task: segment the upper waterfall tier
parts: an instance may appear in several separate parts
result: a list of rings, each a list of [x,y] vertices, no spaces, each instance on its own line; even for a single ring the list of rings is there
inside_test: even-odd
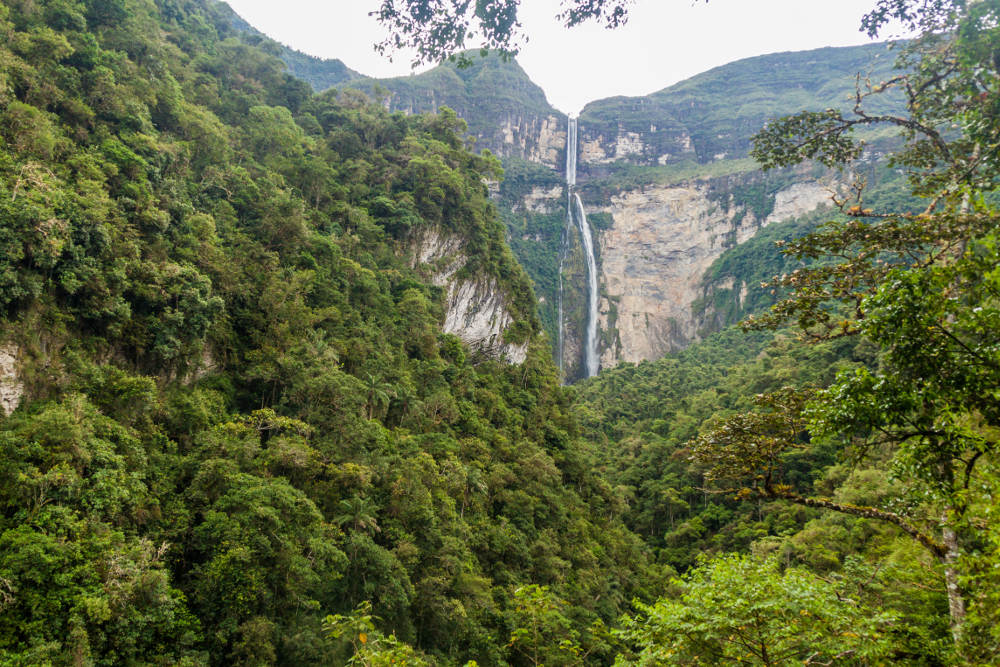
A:
[[[567,131],[566,154],[566,182],[568,186],[574,186],[576,182],[577,144],[577,119],[570,117],[568,120]]]

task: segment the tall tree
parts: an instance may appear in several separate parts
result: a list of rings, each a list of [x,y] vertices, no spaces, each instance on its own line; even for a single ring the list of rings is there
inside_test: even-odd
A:
[[[877,367],[842,373],[834,384],[815,395],[764,399],[766,409],[722,422],[700,438],[695,449],[717,479],[738,480],[743,495],[759,494],[889,521],[927,546],[942,563],[955,641],[973,641],[964,631],[968,604],[983,597],[974,580],[962,580],[962,560],[978,546],[980,519],[972,515],[996,490],[984,486],[980,469],[995,466],[1000,422],[995,390],[1000,384],[1000,284],[997,279],[999,217],[994,208],[1000,170],[1000,2],[883,0],[865,19],[865,27],[874,35],[892,18],[921,31],[920,36],[902,47],[898,65],[903,73],[883,83],[860,80],[852,111],[803,112],[768,124],[755,139],[754,155],[767,169],[812,160],[847,170],[863,155],[865,145],[852,134],[859,127],[888,126],[900,129],[904,147],[890,157],[892,165],[907,170],[912,192],[928,201],[924,211],[873,211],[864,205],[866,189],[860,180],[840,203],[846,217],[786,246],[787,253],[812,262],[771,282],[789,295],[766,315],[746,321],[747,328],[779,326],[792,319],[812,341],[860,334],[880,349]],[[936,514],[920,525],[904,512],[844,506],[795,493],[780,477],[781,463],[789,450],[814,437],[835,437],[846,443],[855,459],[890,451],[894,474],[910,482],[915,497],[909,503]],[[891,91],[901,92],[908,112],[898,116],[870,110],[874,100]]]

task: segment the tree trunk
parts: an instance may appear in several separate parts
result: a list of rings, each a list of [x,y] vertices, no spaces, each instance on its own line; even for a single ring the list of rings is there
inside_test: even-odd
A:
[[[945,552],[941,558],[944,569],[946,589],[948,598],[952,634],[957,645],[961,641],[966,613],[965,602],[958,581],[958,572],[955,564],[960,553],[959,548],[957,534],[954,528],[947,523],[947,513],[942,529],[942,541],[945,547]]]
[[[943,549],[939,557],[944,569],[946,590],[949,606],[950,623],[954,642],[958,645],[961,639],[966,615],[965,603],[958,580],[957,562],[960,555],[960,551],[957,532],[954,525],[955,519],[964,512],[956,512],[956,507],[946,504],[941,519],[942,543]],[[946,482],[949,488],[954,489],[954,472],[951,459],[946,459],[939,464],[940,478]]]

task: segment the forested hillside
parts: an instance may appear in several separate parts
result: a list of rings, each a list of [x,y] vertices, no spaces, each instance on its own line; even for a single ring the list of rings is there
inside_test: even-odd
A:
[[[752,156],[769,170],[813,160],[840,170],[851,179],[851,190],[835,202],[840,211],[776,226],[722,255],[706,274],[706,282],[731,286],[708,293],[716,309],[726,306],[745,315],[741,331],[727,330],[657,361],[621,366],[579,385],[578,411],[587,437],[606,443],[605,472],[630,498],[628,522],[655,551],[656,560],[687,571],[677,590],[624,623],[624,635],[633,641],[636,664],[718,664],[730,660],[767,664],[883,664],[995,664],[1000,654],[996,621],[997,394],[997,196],[998,180],[996,105],[999,81],[996,3],[880,3],[865,21],[875,33],[893,16],[905,19],[923,35],[900,50],[897,76],[861,85],[853,108],[803,112],[770,121],[754,136]],[[851,132],[881,127],[905,129],[886,173],[866,159],[870,149]],[[761,284],[758,296],[731,298],[739,282]],[[885,94],[903,100],[905,112],[886,110]]]
[[[698,339],[700,331],[734,323],[745,309],[738,295],[757,284],[742,279],[760,267],[741,267],[740,276],[725,275],[720,283],[707,274],[705,290],[698,285],[711,260],[691,255],[716,254],[759,231],[773,213],[781,222],[790,214],[782,203],[791,197],[807,210],[806,201],[827,202],[835,176],[822,169],[790,169],[765,175],[748,155],[750,140],[768,118],[804,109],[849,108],[861,73],[879,81],[892,77],[897,44],[878,44],[774,54],[733,62],[644,97],[603,99],[588,104],[580,118],[579,190],[599,246],[631,244],[644,247],[597,257],[604,289],[601,305],[601,350],[606,368],[620,360],[653,359]],[[559,341],[558,303],[563,302],[563,380],[573,381],[581,376],[581,338],[586,318],[585,261],[575,233],[564,233],[566,213],[563,189],[567,117],[550,106],[542,92],[515,60],[469,50],[423,73],[386,79],[350,78],[340,60],[317,61],[283,47],[280,52],[292,73],[310,82],[318,90],[331,85],[359,89],[404,113],[432,112],[446,105],[468,122],[475,153],[487,149],[501,158],[506,174],[494,199],[507,226],[511,248],[533,281],[540,316],[556,355]],[[691,214],[699,202],[688,201],[675,226],[668,211],[658,212],[659,227],[635,220],[636,211],[650,193],[651,199],[702,198],[703,212]],[[893,133],[870,134],[869,159],[883,169],[878,175],[880,186],[897,175],[879,162],[889,148],[899,143]],[[668,241],[686,217],[696,217],[702,237],[684,233],[676,245]],[[879,111],[899,111],[904,103],[896,91],[880,98]],[[630,270],[622,271],[621,260],[627,256]],[[665,296],[658,290],[667,284],[673,286]],[[808,183],[807,196],[795,186]],[[764,301],[752,293],[754,307]],[[641,240],[635,230],[649,230]]]
[[[495,156],[469,152],[468,126],[449,108],[405,116],[354,90],[315,92],[280,60],[282,50],[211,0],[0,0],[0,663],[12,665],[549,665],[989,665],[1000,661],[1000,469],[1000,244],[996,209],[1000,163],[1000,6],[993,0],[895,0],[878,3],[864,25],[875,34],[893,17],[920,36],[898,49],[895,75],[860,90],[854,107],[803,111],[753,129],[752,160],[775,173],[742,182],[742,208],[703,187],[698,199],[730,217],[764,217],[790,170],[838,171],[844,187],[832,208],[771,225],[757,238],[719,253],[703,280],[704,341],[654,361],[619,365],[573,387],[561,387],[530,280],[507,240],[552,296],[551,253],[562,214],[544,207],[513,209],[537,184],[558,189],[552,171],[515,156],[505,173]],[[465,70],[436,70],[464,94],[510,75],[494,57]],[[896,138],[889,168],[856,138],[883,139],[886,124]],[[509,209],[505,225],[486,187],[505,177],[497,200]],[[719,103],[704,116],[709,126],[725,114]],[[684,166],[663,164],[658,176],[675,177]],[[736,285],[764,283],[751,299]],[[737,123],[748,133],[756,106]],[[743,326],[707,333],[741,316]]]
[[[565,621],[581,632],[594,621],[612,622],[650,582],[643,547],[621,524],[622,501],[594,470],[592,450],[579,437],[538,326],[531,286],[510,252],[483,183],[501,173],[497,161],[465,152],[462,123],[447,111],[434,116],[391,115],[355,93],[314,95],[307,84],[288,75],[279,59],[245,42],[216,4],[193,1],[54,0],[0,4],[0,293],[5,417],[0,420],[0,662],[14,664],[344,664],[350,649],[322,619],[369,603],[379,627],[444,664],[514,660],[508,641],[518,622],[515,592],[526,584],[544,585],[565,601]],[[448,292],[430,281],[436,269],[416,262],[412,238],[429,231],[459,239],[470,261],[458,274],[496,287],[512,318],[506,339],[529,346],[525,363],[510,366],[441,332]],[[609,660],[607,645],[587,638],[588,650]]]

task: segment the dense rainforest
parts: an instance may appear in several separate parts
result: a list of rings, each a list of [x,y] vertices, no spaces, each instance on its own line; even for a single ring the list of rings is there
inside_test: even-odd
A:
[[[505,172],[490,152],[472,153],[465,123],[447,108],[428,115],[392,114],[357,90],[314,92],[279,60],[284,48],[234,23],[230,9],[211,0],[0,0],[0,625],[0,663],[14,665],[646,665],[991,664],[1000,659],[1000,529],[996,520],[1000,418],[1000,263],[995,196],[1000,165],[1000,2],[881,0],[865,22],[873,33],[894,17],[922,36],[899,47],[899,76],[860,84],[855,109],[814,111],[770,121],[754,139],[754,158],[766,169],[807,162],[862,175],[838,209],[773,227],[719,258],[708,278],[737,272],[767,285],[747,303],[744,322],[659,360],[619,366],[571,387],[561,387],[530,279],[509,248],[503,213],[488,192]],[[509,317],[502,343],[524,351],[520,363],[443,331],[456,295],[442,275],[490,290]],[[873,169],[850,131],[880,125],[899,128],[890,189],[872,192],[863,177]],[[529,178],[553,179],[524,161],[512,162],[498,201]],[[439,266],[424,245],[431,237],[461,249],[461,265]],[[866,104],[886,92],[905,102],[900,115]]]
[[[514,591],[528,583],[552,587],[577,627],[613,620],[656,579],[639,541],[622,525],[620,499],[595,470],[593,451],[580,439],[538,327],[531,286],[510,253],[482,180],[499,176],[497,160],[465,151],[462,123],[446,111],[436,116],[389,115],[359,95],[315,95],[266,49],[243,43],[211,2],[5,2],[0,10],[0,208],[4,353],[15,357],[26,400],[1,423],[0,652],[6,664],[339,664],[346,648],[326,637],[322,621],[368,601],[382,628],[445,662],[502,663],[515,617]],[[470,260],[464,271],[500,285],[514,320],[507,334],[528,343],[527,360],[517,366],[490,359],[440,331],[445,295],[412,260],[411,235],[422,227],[461,237]]]

